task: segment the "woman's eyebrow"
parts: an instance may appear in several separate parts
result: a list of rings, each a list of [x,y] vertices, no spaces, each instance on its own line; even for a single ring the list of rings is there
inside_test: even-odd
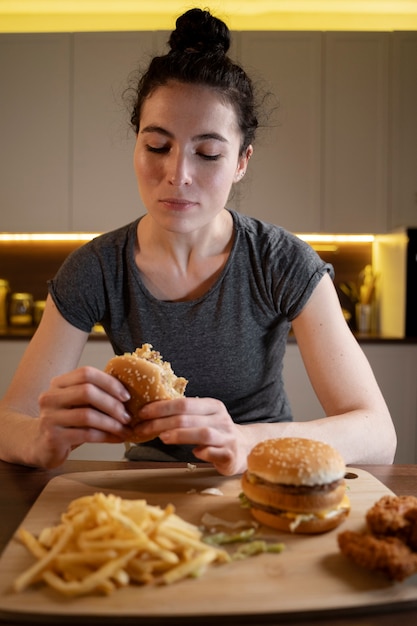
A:
[[[221,142],[228,143],[228,140],[223,136],[218,133],[214,132],[209,132],[207,133],[203,133],[192,137],[192,141],[216,140]],[[172,138],[174,137],[173,133],[162,127],[155,125],[149,125],[140,130],[141,134],[146,133],[157,133]]]
[[[167,130],[162,127],[161,127],[154,125],[147,125],[149,126],[143,128],[140,132],[143,133],[158,133],[169,137],[173,137],[173,134],[171,133]]]
[[[208,133],[204,133],[196,136],[192,138],[193,140],[194,141],[209,140],[211,139],[227,143],[228,141],[225,137],[215,132],[212,132]]]

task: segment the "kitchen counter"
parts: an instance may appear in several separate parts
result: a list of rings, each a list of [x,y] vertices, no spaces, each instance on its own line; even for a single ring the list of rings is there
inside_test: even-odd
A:
[[[0,340],[30,340],[35,332],[37,327],[9,327],[4,329],[0,329]],[[103,332],[92,332],[89,339],[107,341],[107,335]]]
[[[417,337],[406,337],[402,338],[381,336],[377,334],[366,334],[354,333],[360,344],[363,343],[401,344],[405,345],[412,344],[417,344]],[[37,327],[29,327],[15,328],[9,327],[5,329],[0,329],[0,340],[27,340],[32,337]],[[96,341],[107,341],[107,335],[103,332],[92,332],[90,335],[90,339]],[[288,341],[291,343],[295,343],[295,339],[293,335],[290,334]]]
[[[183,467],[184,464],[117,462],[68,461],[58,468],[48,471],[0,462],[0,478],[2,486],[0,493],[0,506],[2,513],[2,523],[0,527],[0,550],[2,551],[43,489],[53,477],[73,472],[112,471],[127,469],[154,469],[172,467]],[[252,618],[248,615],[242,620],[232,616],[225,617],[220,620],[222,624],[254,624],[271,624],[307,626],[313,622],[325,626],[396,626],[400,621],[409,624],[417,622],[417,606],[413,603],[407,609],[389,609],[381,610],[369,608],[356,610],[349,615],[343,616],[321,613],[318,620],[296,617],[286,618],[278,616],[262,615]],[[370,473],[398,495],[417,495],[417,465],[369,466],[359,466]],[[25,625],[38,623],[36,616],[27,616]],[[11,626],[10,621],[0,615],[0,626]],[[163,621],[157,619],[150,622],[156,626],[162,626]],[[209,618],[202,618],[198,624],[210,624]],[[77,624],[94,623],[84,621],[77,618]],[[18,626],[24,622],[13,621],[14,626]],[[117,624],[131,623],[120,619]],[[170,619],[168,623],[179,626],[175,621]],[[181,626],[185,623],[193,623],[181,621]],[[64,620],[68,624],[73,622]]]

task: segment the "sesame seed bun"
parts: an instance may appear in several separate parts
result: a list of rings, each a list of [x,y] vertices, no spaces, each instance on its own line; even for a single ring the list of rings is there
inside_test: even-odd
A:
[[[165,400],[184,396],[185,389],[188,381],[184,378],[176,376],[169,363],[163,360],[159,352],[153,350],[151,344],[144,344],[133,353],[127,353],[111,358],[106,365],[104,371],[117,378],[127,388],[131,397],[125,404],[127,410],[132,418],[130,425],[133,429],[139,422],[138,412],[147,403],[158,400]],[[133,436],[128,441],[138,443],[146,441]]]
[[[250,452],[247,461],[249,471],[268,481],[275,483],[294,485],[321,485],[343,478],[346,470],[344,460],[337,450],[324,442],[302,438],[282,438],[278,439],[271,439],[258,443]]]
[[[282,531],[300,533],[313,533],[326,532],[338,526],[348,516],[350,504],[345,492],[345,464],[343,458],[334,448],[323,442],[301,438],[283,438],[263,441],[256,445],[251,451],[248,457],[248,468],[242,477],[242,489],[249,503],[253,517],[262,523]]]

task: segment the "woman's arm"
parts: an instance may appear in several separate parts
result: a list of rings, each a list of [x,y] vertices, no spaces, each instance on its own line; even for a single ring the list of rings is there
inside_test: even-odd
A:
[[[329,276],[325,275],[315,290],[303,311],[293,322],[293,329],[305,366],[313,387],[327,417],[310,421],[279,424],[280,436],[304,436],[318,439],[328,442],[341,452],[347,463],[393,463],[396,446],[396,436],[393,424],[387,407],[369,364],[361,348],[345,322],[336,292]]]
[[[125,412],[123,402],[126,398],[126,391],[119,381],[99,370],[91,367],[76,368],[89,334],[76,329],[61,316],[49,296],[42,320],[23,357],[8,389],[0,404],[0,458],[5,461],[43,467],[53,467],[62,463],[74,447],[88,441],[120,442],[124,440],[127,432],[124,425],[129,419]]]

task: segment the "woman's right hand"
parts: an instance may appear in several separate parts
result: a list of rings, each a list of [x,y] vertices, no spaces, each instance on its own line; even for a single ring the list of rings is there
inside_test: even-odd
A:
[[[57,466],[64,462],[73,449],[84,443],[119,443],[125,441],[132,431],[128,426],[130,419],[123,403],[130,398],[128,392],[117,379],[93,367],[85,366],[52,378],[49,388],[39,396],[39,406],[40,410],[36,432],[37,439],[34,443],[39,459],[37,465],[50,468]]]

